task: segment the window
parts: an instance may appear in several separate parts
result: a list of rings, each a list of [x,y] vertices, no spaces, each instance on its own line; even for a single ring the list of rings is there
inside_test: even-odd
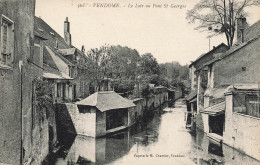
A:
[[[77,99],[76,98],[76,85],[73,85],[73,100]]]
[[[63,84],[61,83],[57,83],[57,97],[63,97]]]
[[[72,72],[73,68],[70,66],[69,67],[69,76],[72,77]]]
[[[259,94],[250,94],[240,93],[235,95],[234,96],[234,112],[235,112],[259,118],[260,116],[260,98]]]
[[[14,24],[12,20],[11,20],[7,17],[3,15],[1,17],[1,29],[0,27],[1,33],[1,37],[0,48],[1,52],[0,59],[0,63],[4,65],[11,66],[12,64],[14,49],[14,31],[13,33],[14,28]]]

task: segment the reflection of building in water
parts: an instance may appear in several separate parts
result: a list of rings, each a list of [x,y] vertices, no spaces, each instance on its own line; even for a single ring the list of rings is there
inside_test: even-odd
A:
[[[227,145],[218,143],[210,138],[202,131],[197,130],[196,133],[195,143],[196,145],[195,149],[196,151],[192,153],[191,157],[192,157],[194,162],[199,165],[206,165],[211,164],[218,165],[222,165],[226,163],[234,165],[241,164],[250,164],[256,165],[260,163],[260,162],[255,159],[250,157],[245,154],[238,151],[238,150],[234,149]]]
[[[102,164],[109,163],[118,159],[128,154],[131,149],[134,145],[139,146],[146,146],[155,142],[158,140],[158,131],[160,123],[160,114],[155,114],[153,120],[146,124],[138,124],[126,130],[106,137],[100,138],[89,137],[80,135],[71,138],[65,137],[66,139],[61,140],[62,144],[67,145],[61,149],[60,154],[56,154],[56,165],[61,165],[70,163],[72,164],[76,163],[81,164]]]
[[[110,162],[115,160],[123,156],[128,153],[133,144],[130,140],[130,135],[129,131],[127,131],[105,138],[96,138],[77,135],[70,149],[68,149],[67,154],[64,158],[58,158],[56,164],[78,163],[80,164],[88,162],[89,164],[94,163],[101,164]]]

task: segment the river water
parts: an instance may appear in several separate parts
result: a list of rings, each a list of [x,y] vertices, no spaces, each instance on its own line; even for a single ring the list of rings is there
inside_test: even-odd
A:
[[[203,132],[198,131],[194,132],[189,131],[185,126],[186,121],[184,117],[186,109],[183,100],[177,100],[173,106],[166,106],[159,108],[151,115],[149,120],[142,124],[137,125],[122,132],[103,138],[95,138],[80,136],[71,136],[65,137],[61,148],[48,163],[49,164],[57,165],[92,164],[129,165],[155,165],[159,164],[168,165],[194,165],[192,164],[205,165],[255,165],[260,164],[260,162],[223,144],[222,145],[208,139]]]

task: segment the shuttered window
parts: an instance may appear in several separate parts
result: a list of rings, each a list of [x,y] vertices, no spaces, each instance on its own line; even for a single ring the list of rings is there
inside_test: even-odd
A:
[[[0,48],[1,52],[0,59],[0,63],[9,66],[13,65],[12,64],[14,49],[14,25],[12,20],[11,20],[7,17],[3,15],[1,15],[1,27],[0,29],[1,33]]]

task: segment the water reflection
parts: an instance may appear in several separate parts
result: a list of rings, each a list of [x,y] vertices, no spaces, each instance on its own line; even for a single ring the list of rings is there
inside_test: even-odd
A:
[[[260,164],[256,160],[225,145],[217,143],[211,140],[201,131],[191,132],[185,128],[184,114],[186,109],[183,103],[179,101],[175,103],[174,107],[162,107],[147,115],[148,117],[141,123],[122,132],[102,138],[96,138],[81,136],[68,136],[63,138],[61,150],[54,156],[55,160],[51,163],[49,160],[48,164],[62,165],[77,164],[121,164],[138,164],[142,165],[149,164],[175,164],[179,165],[186,164],[209,165],[219,165]],[[147,157],[136,157],[136,155],[150,155]]]

